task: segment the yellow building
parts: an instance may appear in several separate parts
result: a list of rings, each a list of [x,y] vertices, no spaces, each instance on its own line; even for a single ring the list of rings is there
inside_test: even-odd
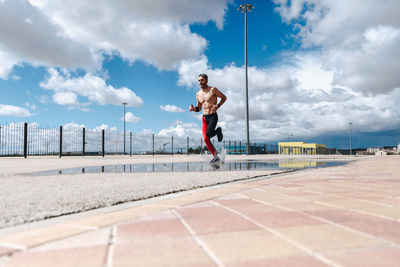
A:
[[[327,154],[327,152],[326,145],[324,145],[313,143],[308,144],[304,142],[279,142],[279,154],[294,155],[310,155],[323,154]]]

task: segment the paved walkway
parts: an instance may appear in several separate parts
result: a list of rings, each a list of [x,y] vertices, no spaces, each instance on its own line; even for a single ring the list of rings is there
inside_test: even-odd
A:
[[[400,266],[400,156],[382,157],[373,157],[337,167],[310,170],[267,179],[261,179],[204,190],[121,210],[54,223],[43,227],[7,234],[0,236],[0,266],[167,266],[275,266]]]

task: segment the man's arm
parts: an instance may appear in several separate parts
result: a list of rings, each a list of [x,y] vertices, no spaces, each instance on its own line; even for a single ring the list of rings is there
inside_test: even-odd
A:
[[[216,105],[217,107],[217,109],[221,107],[225,102],[227,99],[227,97],[221,92],[216,88],[215,87],[212,89],[213,95],[214,93],[217,97],[221,98],[220,102]]]
[[[199,102],[197,94],[196,95],[197,104],[195,108],[192,103],[190,107],[189,106],[189,111],[192,111],[197,112],[201,111],[202,107],[201,103]]]

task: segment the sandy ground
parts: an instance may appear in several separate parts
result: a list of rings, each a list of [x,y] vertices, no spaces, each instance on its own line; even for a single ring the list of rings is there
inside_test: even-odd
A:
[[[147,198],[235,181],[257,177],[277,174],[283,171],[275,170],[198,172],[131,173],[107,173],[41,176],[30,176],[25,174],[40,171],[65,168],[95,166],[124,164],[186,162],[203,161],[202,157],[198,155],[182,155],[164,156],[131,156],[81,157],[30,157],[26,159],[22,158],[0,158],[0,228],[8,227],[30,222],[114,205]],[[226,161],[246,160],[250,159],[259,160],[286,159],[293,158],[309,160],[310,159],[328,161],[356,160],[363,159],[363,157],[340,156],[335,155],[323,156],[293,156],[271,155],[259,155],[243,156],[228,156]]]

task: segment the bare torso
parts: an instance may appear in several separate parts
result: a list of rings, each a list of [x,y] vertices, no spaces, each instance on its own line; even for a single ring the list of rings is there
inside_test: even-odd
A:
[[[217,105],[217,98],[218,98],[214,91],[217,88],[212,87],[208,87],[208,88],[201,89],[201,90],[197,92],[196,97],[198,101],[201,105],[203,110],[203,115],[207,115],[211,114],[216,113],[216,110],[212,109],[213,106]]]

